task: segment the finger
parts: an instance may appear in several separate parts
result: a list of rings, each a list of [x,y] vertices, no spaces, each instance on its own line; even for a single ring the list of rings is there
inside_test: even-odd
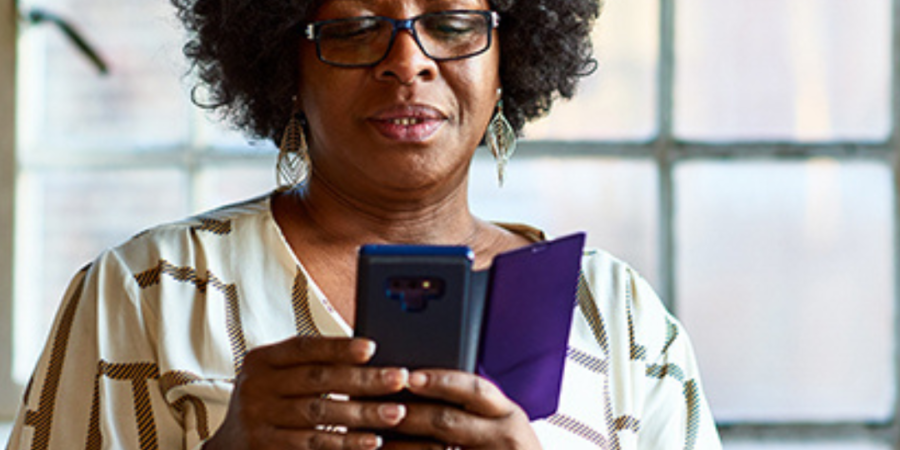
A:
[[[402,404],[332,400],[324,397],[314,397],[299,399],[281,400],[275,403],[267,413],[271,424],[279,428],[308,428],[320,425],[337,425],[352,429],[383,429],[393,427],[406,417],[406,407]]]
[[[285,397],[293,397],[337,393],[354,396],[377,396],[400,392],[408,383],[409,372],[403,368],[381,368],[360,366],[306,365],[276,371],[264,382],[277,388],[279,395]]]
[[[479,422],[477,417],[461,409],[451,406],[432,403],[422,403],[411,402],[406,405],[406,418],[395,427],[394,431],[410,436],[415,436],[440,442],[450,442],[471,444],[476,440],[469,433],[474,432],[480,432],[485,429]]]
[[[408,388],[410,392],[424,397],[442,400],[450,403],[459,405],[468,411],[481,416],[495,418],[506,417],[522,409],[506,396],[496,385],[484,378],[474,374],[459,371],[445,370],[421,370],[409,374]]]
[[[425,439],[430,439],[447,444],[447,448],[534,448],[533,444],[537,439],[525,413],[518,407],[510,415],[497,418],[489,418],[477,415],[450,405],[434,403],[408,403],[406,418],[391,430],[410,436],[420,436]]]
[[[448,447],[458,446],[475,448],[487,445],[491,448],[516,448],[503,446],[489,446],[490,442],[509,444],[503,437],[511,430],[506,429],[507,419],[489,419],[478,416],[453,406],[435,403],[408,403],[406,417],[401,423],[392,429],[396,432],[411,436],[416,436],[441,442],[448,443]]]
[[[442,450],[457,449],[460,447],[455,447],[432,441],[398,441],[386,440],[382,449],[387,450]]]
[[[281,368],[313,363],[340,364],[365,364],[374,354],[376,347],[374,341],[362,338],[315,338],[296,336],[280,342],[266,346],[259,347],[249,352],[245,358],[245,365],[262,364],[272,367]]]
[[[375,450],[383,447],[383,439],[378,435],[371,433],[336,433],[312,430],[297,431],[291,430],[278,430],[273,441],[273,448],[296,449],[337,450]]]

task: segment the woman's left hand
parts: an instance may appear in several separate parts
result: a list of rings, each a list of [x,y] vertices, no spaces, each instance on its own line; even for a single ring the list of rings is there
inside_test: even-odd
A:
[[[420,370],[410,373],[408,391],[422,397],[443,401],[456,406],[428,402],[407,404],[407,417],[392,430],[408,435],[421,436],[426,440],[442,442],[433,444],[435,450],[444,450],[448,448],[475,449],[540,450],[541,446],[532,428],[526,413],[494,384],[475,374],[449,370]],[[385,449],[428,448],[424,443],[388,442]]]

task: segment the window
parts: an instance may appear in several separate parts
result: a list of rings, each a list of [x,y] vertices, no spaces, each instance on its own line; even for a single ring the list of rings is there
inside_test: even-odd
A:
[[[899,448],[896,387],[900,382],[894,354],[900,339],[895,321],[898,245],[896,162],[900,75],[891,71],[900,56],[891,19],[900,1],[784,0],[608,0],[594,36],[600,71],[584,82],[575,101],[559,103],[550,117],[528,127],[501,189],[486,150],[477,155],[471,179],[473,209],[491,220],[528,222],[557,235],[581,229],[589,231],[589,245],[607,249],[641,271],[691,331],[713,410],[728,450],[869,450]],[[220,127],[189,104],[180,51],[181,33],[167,2],[109,0],[21,0],[20,8],[47,8],[74,21],[110,64],[110,75],[103,76],[52,27],[22,25],[19,44],[14,315],[0,314],[0,333],[15,327],[14,352],[0,344],[0,364],[12,379],[0,375],[0,394],[25,383],[67,280],[101,250],[151,225],[266,191],[274,186],[274,149],[270,143],[251,143]],[[10,202],[12,183],[3,171],[0,205]],[[7,289],[11,262],[0,260],[0,288]],[[0,396],[0,411],[12,411],[11,400]],[[0,141],[1,158],[13,158]],[[0,313],[13,306],[0,299]],[[2,223],[13,213],[0,211]]]
[[[18,397],[18,390],[13,388],[12,374],[8,367],[12,357],[12,323],[11,319],[12,311],[13,226],[13,201],[15,181],[15,140],[14,129],[15,105],[15,45],[16,31],[12,8],[0,8],[0,421],[13,414],[15,401]],[[4,434],[0,425],[0,442]]]

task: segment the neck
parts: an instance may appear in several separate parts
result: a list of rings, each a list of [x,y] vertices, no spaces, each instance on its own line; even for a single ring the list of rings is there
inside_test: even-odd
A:
[[[460,244],[475,246],[481,223],[469,212],[467,196],[467,185],[464,179],[456,186],[438,191],[430,189],[396,192],[355,192],[339,187],[313,174],[305,189],[294,193],[297,210],[305,214],[316,234],[327,241],[337,244],[358,245],[364,243]]]

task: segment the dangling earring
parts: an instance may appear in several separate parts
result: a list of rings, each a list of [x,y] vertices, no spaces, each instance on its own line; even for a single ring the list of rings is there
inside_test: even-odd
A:
[[[288,190],[303,181],[311,170],[311,164],[308,152],[308,147],[303,125],[304,119],[301,113],[295,111],[285,129],[281,142],[276,168],[276,179],[278,186],[278,190]]]
[[[486,137],[486,141],[496,161],[498,173],[498,177],[499,185],[502,187],[504,180],[505,168],[515,151],[516,145],[516,135],[514,129],[503,114],[502,97],[498,102],[495,113],[488,126]],[[498,96],[502,96],[502,90],[498,90]]]

